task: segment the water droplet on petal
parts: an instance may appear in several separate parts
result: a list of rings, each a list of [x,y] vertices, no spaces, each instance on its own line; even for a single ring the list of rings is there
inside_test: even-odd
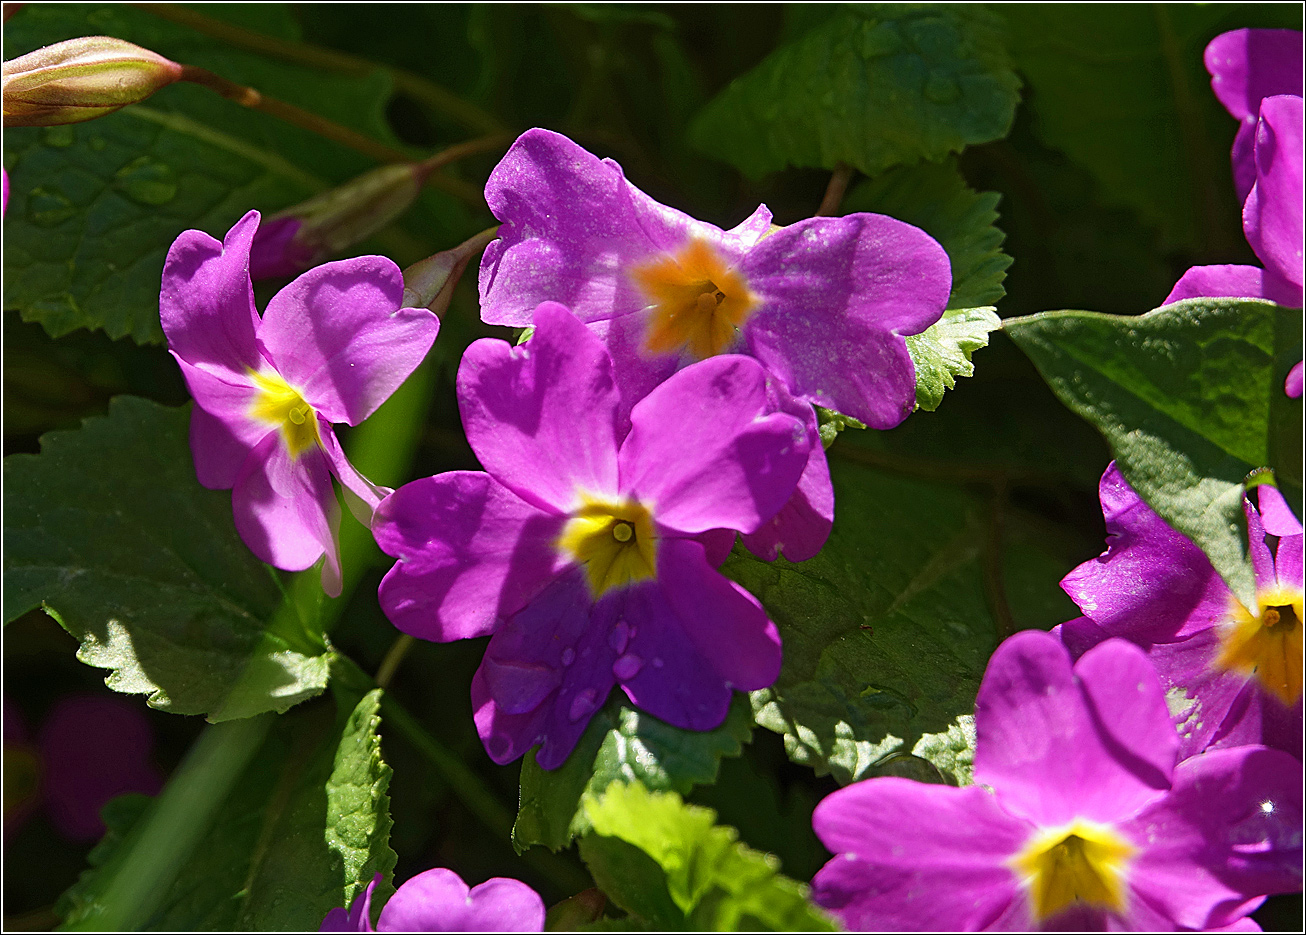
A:
[[[566,647],[561,654],[561,659],[562,665],[567,666],[571,665],[575,659],[575,651],[570,647]]]
[[[172,169],[147,156],[141,156],[126,165],[115,174],[115,186],[132,200],[144,205],[157,206],[169,203],[177,194],[177,183]]]
[[[576,722],[590,715],[598,706],[597,693],[592,689],[585,689],[574,698],[569,708],[568,717],[572,722]]]
[[[515,660],[509,661],[499,661],[488,657],[483,660],[482,668],[491,696],[499,708],[506,714],[521,714],[534,710],[561,683],[561,673],[549,666]]]
[[[46,145],[61,148],[69,146],[76,140],[76,131],[74,127],[66,125],[46,127],[42,132],[42,142]]]
[[[622,681],[633,679],[643,667],[645,660],[634,654],[625,654],[618,658],[614,664],[612,669],[614,677]]]
[[[69,198],[57,189],[42,186],[34,189],[29,193],[26,208],[26,215],[32,223],[41,227],[53,227],[64,222],[76,214],[76,209]]]
[[[630,628],[624,620],[619,620],[616,624],[609,638],[609,644],[612,650],[619,654],[624,652],[628,644],[630,637]]]

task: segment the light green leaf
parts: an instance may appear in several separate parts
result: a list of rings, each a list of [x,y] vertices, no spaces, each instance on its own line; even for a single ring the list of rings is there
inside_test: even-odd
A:
[[[534,751],[523,759],[519,813],[513,829],[513,843],[520,852],[533,844],[543,844],[557,851],[589,827],[580,801],[585,794],[598,795],[614,781],[637,782],[650,789],[688,793],[694,785],[714,782],[721,757],[738,756],[751,735],[752,719],[747,700],[741,693],[735,697],[724,724],[711,731],[691,731],[677,728],[613,700],[595,715],[571,756],[556,770],[544,770],[535,763]]]
[[[336,750],[333,771],[327,783],[326,843],[329,849],[340,856],[344,866],[345,885],[342,906],[349,906],[378,872],[386,879],[392,877],[397,856],[389,846],[390,818],[388,788],[392,769],[381,758],[379,729],[382,689],[373,689],[363,698],[349,715]]]
[[[1254,588],[1252,571],[1245,557],[1246,537],[1242,507],[1243,482],[1250,470],[1273,467],[1285,494],[1301,514],[1301,402],[1287,399],[1282,387],[1288,369],[1302,357],[1301,313],[1254,300],[1190,299],[1135,317],[1071,311],[1049,312],[1007,321],[1003,328],[1033,361],[1062,402],[1103,432],[1126,479],[1154,510],[1203,549],[1226,582],[1244,602],[1250,602]]]
[[[930,762],[956,785],[970,785],[973,781],[973,766],[976,741],[974,715],[964,714],[958,716],[946,731],[921,735],[912,751],[912,755]]]
[[[265,114],[250,111],[201,87],[179,84],[161,90],[144,103],[81,125],[6,129],[4,157],[13,192],[5,220],[5,304],[57,337],[79,327],[104,329],[112,338],[130,335],[136,342],[163,342],[158,311],[160,274],[168,246],[186,228],[199,228],[219,237],[251,207],[267,211],[284,207],[374,166],[368,158]],[[182,63],[208,68],[224,77],[300,106],[389,144],[394,142],[383,115],[391,84],[381,71],[362,79],[328,74],[243,51],[127,5],[32,4],[4,26],[5,59],[60,40],[88,34],[107,34],[136,43]],[[295,38],[294,17],[284,5],[267,5],[254,26],[282,38]]]
[[[675,792],[651,792],[641,784],[612,783],[601,796],[586,795],[582,806],[593,830],[581,840],[580,851],[600,887],[619,906],[656,929],[709,931],[748,930],[836,930],[832,920],[809,902],[806,886],[782,875],[777,858],[753,850],[738,841],[735,829],[716,825],[714,811],[684,804]]]
[[[999,639],[995,615],[1008,604],[997,595],[1008,593],[1013,628],[1049,627],[1075,615],[1074,605],[1060,593],[1056,582],[1080,560],[1077,554],[1058,554],[1054,540],[1017,510],[1006,508],[1001,553],[995,554],[991,503],[959,486],[926,482],[866,468],[841,457],[843,441],[831,449],[831,472],[839,511],[829,540],[820,554],[806,563],[762,562],[737,548],[721,569],[759,599],[779,628],[785,659],[776,685],[751,695],[756,723],[783,735],[789,758],[845,783],[898,768],[892,764],[913,749],[921,736],[946,731],[958,716],[971,713],[980,678]],[[1053,599],[1016,602],[1024,591]],[[849,448],[846,458],[861,454]]]
[[[294,615],[276,614],[281,595],[269,569],[253,556],[235,532],[229,492],[202,489],[195,476],[188,440],[189,407],[174,409],[125,395],[112,400],[108,416],[89,419],[80,430],[53,432],[43,436],[41,455],[18,454],[5,460],[4,592],[6,621],[41,605],[81,642],[78,658],[90,665],[112,670],[105,683],[119,692],[147,694],[151,706],[179,714],[204,714],[215,721],[286,709],[325,689],[331,655],[322,634],[308,630]]]
[[[873,176],[895,165],[942,158],[969,145],[1002,138],[1009,130],[1018,98],[1019,81],[1011,69],[997,18],[980,6],[869,4],[840,7],[838,13],[776,50],[752,70],[739,77],[706,106],[690,126],[691,142],[704,153],[730,162],[753,178],[789,166],[833,168],[840,161]]]
[[[974,369],[971,359],[972,352],[988,345],[990,332],[1001,328],[1001,320],[992,307],[947,311],[941,319],[921,334],[908,336],[906,340],[916,371],[916,400],[919,408],[929,411],[935,411],[941,403],[945,391],[954,388],[957,376],[972,376]]]
[[[387,842],[390,825],[387,790],[390,769],[379,757],[377,729],[380,691],[376,689],[351,708],[355,697],[342,696],[338,718],[326,702],[315,702],[279,719],[221,806],[211,827],[176,872],[158,907],[141,928],[160,931],[231,930],[316,930],[329,909],[348,906],[379,871],[385,876],[374,897],[378,904],[388,896],[395,857]],[[131,838],[150,801],[142,797],[125,797],[106,808],[107,835],[91,854],[91,868],[61,899],[58,909],[68,923],[76,923],[90,906],[100,868],[111,863],[119,846]]]
[[[840,209],[845,213],[864,211],[886,215],[919,227],[939,242],[949,257],[953,282],[947,309],[958,310],[994,305],[1006,294],[1002,284],[1013,259],[1001,251],[1005,235],[996,225],[1000,195],[994,192],[977,193],[965,184],[954,157],[946,160],[896,168],[858,184],[849,194]]]

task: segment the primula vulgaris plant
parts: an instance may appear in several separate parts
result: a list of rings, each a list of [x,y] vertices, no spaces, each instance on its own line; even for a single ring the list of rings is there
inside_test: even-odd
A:
[[[812,818],[817,834],[837,856],[813,880],[815,898],[852,929],[929,930],[1201,930],[1234,924],[1258,905],[1263,894],[1297,889],[1301,881],[1302,764],[1283,752],[1256,745],[1213,751],[1179,761],[1179,744],[1160,684],[1145,654],[1126,642],[1111,639],[1088,651],[1072,668],[1068,652],[1049,634],[1027,631],[1004,641],[991,659],[976,702],[975,785],[960,789],[890,777],[867,780],[828,796]]]
[[[191,420],[191,441],[200,482],[213,489],[231,489],[237,530],[253,552],[269,564],[289,570],[306,569],[324,556],[323,587],[330,596],[340,594],[339,515],[332,475],[358,498],[366,518],[383,493],[351,467],[331,428],[332,421],[355,425],[371,414],[421,362],[438,334],[439,320],[426,309],[400,308],[404,285],[399,269],[385,257],[365,257],[325,264],[302,275],[274,296],[262,318],[255,308],[250,272],[250,249],[259,225],[259,213],[251,211],[229,232],[222,244],[200,231],[187,231],[172,245],[164,271],[160,303],[162,326],[196,403]]]
[[[1204,52],[1216,101],[1239,123],[1203,128],[1200,44],[1235,18],[1225,9],[843,4],[788,12],[783,31],[766,10],[411,7],[381,15],[456,23],[418,72],[400,47],[377,69],[302,43],[341,8],[5,5],[52,34],[4,65],[6,305],[53,334],[94,327],[166,345],[194,402],[188,409],[122,399],[108,416],[6,463],[6,606],[46,609],[82,642],[78,658],[111,670],[110,686],[213,722],[161,790],[147,723],[75,696],[55,703],[33,743],[6,694],[6,875],[47,819],[66,837],[104,836],[89,869],[52,909],[70,928],[322,930],[1247,930],[1268,895],[1302,887],[1303,530],[1300,497],[1303,105],[1301,33],[1241,28],[1214,37]],[[26,336],[6,362],[21,384],[28,349],[89,378],[97,345]],[[1017,294],[995,309],[1013,256],[1016,284],[1066,306],[1120,311],[1022,314],[1044,306]],[[934,412],[1002,326],[1016,343]],[[426,154],[404,142],[474,126],[481,135]],[[520,22],[568,24],[541,56]],[[522,760],[514,823],[498,766]],[[1057,404],[1043,383],[1106,436],[1112,454]],[[391,840],[390,769],[382,755],[402,743]],[[65,40],[67,22],[131,35]],[[742,177],[708,170],[684,145],[735,165]],[[459,648],[416,644],[480,639],[462,679]],[[1203,168],[1232,143],[1230,183]],[[430,110],[424,126],[393,133],[408,107]],[[719,83],[719,95],[691,118],[681,105]],[[733,228],[661,204],[629,179]],[[444,410],[426,407],[432,386],[453,387]],[[1097,486],[1107,550],[1096,559]],[[546,88],[554,117],[540,117],[533,94]],[[549,60],[585,74],[575,90]],[[363,526],[340,528],[342,499]],[[477,289],[459,276],[479,256]]]
[[[425,639],[448,640],[494,634],[471,688],[477,728],[492,759],[507,763],[540,744],[536,760],[547,769],[560,766],[615,683],[643,709],[678,727],[701,731],[719,725],[726,714],[732,691],[762,688],[774,681],[780,665],[780,637],[755,598],[717,572],[700,536],[723,528],[752,534],[789,500],[809,457],[809,432],[801,420],[773,409],[765,370],[750,358],[727,354],[693,365],[658,386],[619,420],[620,398],[609,353],[600,339],[562,305],[544,302],[535,312],[533,337],[518,349],[493,338],[475,343],[465,353],[459,372],[459,402],[468,439],[487,473],[454,472],[407,484],[381,502],[372,526],[383,550],[399,559],[380,587],[381,605],[397,627]]]
[[[1303,576],[1303,530],[1276,487],[1260,484],[1244,504],[1256,581],[1255,605],[1249,608],[1233,595],[1199,548],[1171,528],[1137,496],[1112,463],[1101,480],[1101,501],[1108,534],[1108,551],[1070,572],[1061,584],[1086,616],[1058,627],[1063,640],[1076,656],[1106,637],[1122,637],[1144,647],[1160,675],[1181,739],[1181,755],[1187,757],[1216,746],[1263,742],[1300,756],[1302,745]]]

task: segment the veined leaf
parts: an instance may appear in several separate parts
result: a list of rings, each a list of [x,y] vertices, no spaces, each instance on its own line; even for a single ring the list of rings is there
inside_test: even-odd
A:
[[[1289,368],[1302,358],[1301,313],[1254,300],[1192,298],[1136,317],[1073,311],[1046,312],[1005,322],[1004,329],[1029,356],[1065,405],[1092,423],[1106,438],[1126,479],[1154,511],[1200,546],[1235,593],[1247,603],[1254,589],[1252,570],[1245,557],[1246,539],[1242,502],[1244,480],[1254,468],[1272,467],[1289,502],[1301,513],[1301,401],[1287,398],[1282,387]]]
[[[189,407],[173,409],[134,397],[116,397],[107,417],[88,419],[80,430],[53,432],[43,436],[41,455],[16,454],[5,460],[4,598],[7,621],[40,605],[82,644],[77,657],[90,665],[113,670],[105,682],[119,692],[147,694],[151,706],[179,714],[203,714],[216,721],[287,708],[325,689],[331,654],[321,633],[310,632],[293,614],[276,614],[282,599],[269,569],[253,556],[235,532],[229,493],[202,489],[195,476],[187,436]]]

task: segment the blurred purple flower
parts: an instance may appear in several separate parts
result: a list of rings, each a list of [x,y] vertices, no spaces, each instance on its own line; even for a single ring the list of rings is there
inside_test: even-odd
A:
[[[1301,764],[1281,751],[1253,745],[1210,752],[1176,764],[1177,742],[1160,685],[1145,655],[1134,645],[1113,639],[1087,652],[1073,668],[1065,649],[1047,633],[1026,630],[1003,642],[991,659],[976,701],[975,786],[956,788],[891,777],[866,780],[833,793],[817,806],[812,819],[818,837],[837,855],[813,879],[813,897],[851,929],[927,930],[1130,929],[1203,929],[1232,925],[1259,905],[1265,894],[1297,890],[1301,882]]]
[[[372,926],[370,904],[374,889],[381,880],[381,874],[376,875],[361,898],[356,898],[348,911],[342,908],[332,909],[324,919],[319,932],[537,932],[543,930],[546,912],[543,902],[533,889],[515,879],[496,877],[470,889],[455,872],[442,868],[436,868],[417,875],[401,885],[383,908],[376,926]]]
[[[680,728],[710,730],[724,719],[733,689],[752,690],[771,684],[781,665],[778,633],[754,597],[716,572],[697,537],[721,528],[753,534],[789,500],[808,458],[810,439],[802,421],[772,408],[765,370],[748,357],[718,356],[675,374],[634,407],[624,442],[618,431],[619,397],[607,348],[566,307],[546,302],[534,312],[535,333],[521,348],[491,338],[475,342],[465,353],[458,377],[458,398],[468,441],[488,473],[454,472],[409,483],[386,498],[377,509],[372,529],[382,550],[399,559],[380,586],[381,605],[395,626],[420,638],[443,641],[494,634],[471,687],[476,724],[492,760],[504,764],[542,743],[537,762],[550,770],[563,762],[615,683],[640,707]]]
[[[1107,552],[1068,573],[1061,585],[1086,616],[1055,629],[1075,657],[1107,637],[1122,637],[1144,648],[1158,671],[1181,738],[1182,758],[1215,747],[1261,742],[1300,755],[1302,726],[1303,602],[1302,594],[1303,530],[1276,488],[1265,483],[1255,488],[1260,508],[1244,500],[1257,589],[1256,608],[1244,608],[1196,545],[1166,524],[1128,485],[1113,462],[1101,478],[1100,495],[1108,533]]]
[[[327,593],[336,596],[341,588],[337,535],[338,515],[331,475],[361,499],[367,514],[386,492],[372,485],[348,463],[330,425],[335,421],[355,425],[369,416],[423,360],[437,334],[440,322],[428,309],[400,308],[404,285],[399,269],[385,257],[366,256],[322,265],[300,276],[273,297],[261,319],[255,307],[249,272],[251,243],[259,226],[259,213],[251,211],[229,231],[223,244],[198,230],[185,231],[172,245],[164,268],[160,302],[163,329],[196,403],[191,419],[190,438],[200,482],[211,489],[232,489],[235,522],[242,539],[259,558],[279,568],[301,571],[326,554],[321,580]]]
[[[43,806],[57,832],[74,841],[93,841],[102,836],[105,829],[99,812],[111,798],[132,792],[154,795],[162,788],[162,777],[151,761],[154,740],[149,721],[137,705],[125,699],[94,694],[77,694],[60,699],[51,709],[38,732],[35,747],[28,745],[17,708],[5,699],[6,795],[10,792],[11,757],[35,780],[22,800],[6,801],[5,824],[6,840],[38,807]]]
[[[1240,202],[1245,201],[1256,179],[1253,150],[1261,103],[1265,98],[1281,95],[1303,96],[1303,68],[1302,33],[1294,30],[1248,28],[1223,33],[1209,43],[1204,54],[1205,65],[1212,77],[1211,84],[1214,94],[1240,124],[1231,153],[1235,188]]]

